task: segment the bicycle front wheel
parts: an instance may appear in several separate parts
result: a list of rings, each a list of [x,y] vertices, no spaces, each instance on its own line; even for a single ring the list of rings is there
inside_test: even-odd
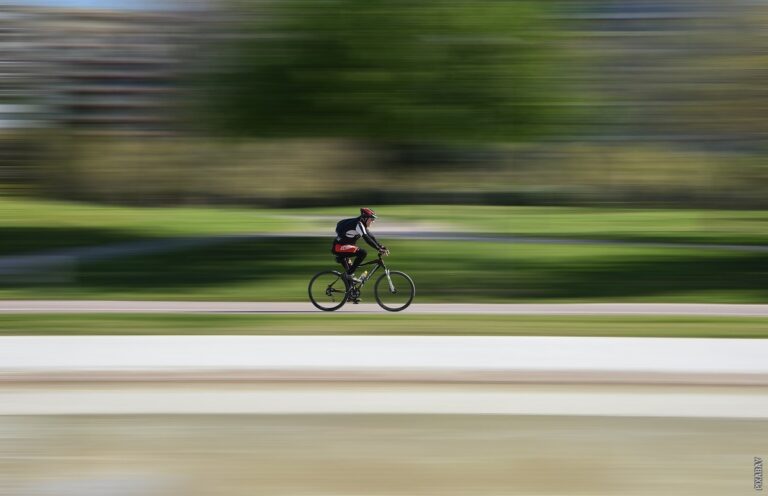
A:
[[[413,281],[407,274],[397,271],[392,271],[379,277],[374,287],[374,293],[377,303],[385,310],[393,312],[402,311],[410,305],[415,295],[415,286]]]
[[[308,287],[309,298],[313,305],[319,309],[325,311],[335,311],[346,303],[348,296],[348,290],[347,283],[339,272],[329,270],[318,273],[311,280]]]

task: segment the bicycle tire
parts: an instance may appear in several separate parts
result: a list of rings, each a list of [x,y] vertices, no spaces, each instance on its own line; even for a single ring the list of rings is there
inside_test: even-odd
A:
[[[334,311],[340,308],[347,302],[349,295],[349,287],[348,283],[342,276],[342,274],[336,271],[328,270],[317,273],[310,281],[308,287],[308,293],[311,303],[317,308],[324,311]],[[323,300],[318,301],[318,296],[325,295],[328,299],[333,297],[326,292],[337,282],[341,282],[345,288],[343,292],[336,290],[332,292],[342,295],[340,302],[333,301],[333,304],[328,304]],[[316,295],[313,294],[313,287],[317,281],[324,276],[330,276],[326,288],[322,289],[318,288],[320,293]],[[320,282],[321,288],[324,283]]]
[[[415,285],[412,279],[405,273],[398,271],[390,271],[389,273],[390,277],[395,276],[402,276],[402,282],[406,282],[405,288],[407,288],[409,292],[407,299],[403,304],[396,306],[389,305],[384,302],[382,296],[391,293],[387,279],[387,274],[381,275],[377,280],[374,286],[374,295],[377,302],[383,309],[392,312],[398,312],[407,308],[412,302],[415,296]],[[380,292],[380,288],[383,281],[386,283],[381,294]],[[401,284],[398,282],[398,287],[402,288]]]

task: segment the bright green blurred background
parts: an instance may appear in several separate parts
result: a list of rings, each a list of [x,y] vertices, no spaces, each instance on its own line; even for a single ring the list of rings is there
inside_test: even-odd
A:
[[[647,301],[757,303],[768,300],[766,241],[766,211],[656,210],[569,207],[383,206],[376,227],[381,241],[391,248],[390,267],[408,272],[417,282],[419,301],[453,302],[566,301]],[[0,296],[8,298],[66,298],[306,301],[306,283],[314,272],[335,266],[329,251],[336,219],[357,214],[355,208],[271,209],[141,208],[17,200],[1,200],[0,228],[7,234],[0,243],[0,268],[6,271],[0,285]]]
[[[0,298],[116,298],[304,300],[306,282],[313,273],[334,264],[328,252],[335,222],[369,205],[382,215],[374,231],[393,251],[390,265],[414,275],[421,301],[643,301],[766,302],[768,267],[768,162],[765,84],[768,5],[758,2],[588,0],[536,2],[426,0],[421,2],[332,0],[220,1],[129,10],[6,5],[0,8],[0,48],[8,61],[0,76]]]

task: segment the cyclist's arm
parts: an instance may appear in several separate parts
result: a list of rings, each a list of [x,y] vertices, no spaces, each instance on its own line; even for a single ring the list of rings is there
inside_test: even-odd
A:
[[[357,231],[362,237],[369,245],[377,250],[381,251],[381,250],[385,249],[376,239],[365,227],[362,222],[358,222]]]
[[[374,236],[369,232],[365,238],[364,236],[364,238],[368,244],[374,248],[379,251],[382,251],[386,249],[382,244],[378,242]]]

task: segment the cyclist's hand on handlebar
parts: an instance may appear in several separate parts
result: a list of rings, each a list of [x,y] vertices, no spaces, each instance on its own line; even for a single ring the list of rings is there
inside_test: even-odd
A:
[[[382,255],[387,256],[391,253],[390,252],[386,247],[382,246],[379,250],[379,254]]]

